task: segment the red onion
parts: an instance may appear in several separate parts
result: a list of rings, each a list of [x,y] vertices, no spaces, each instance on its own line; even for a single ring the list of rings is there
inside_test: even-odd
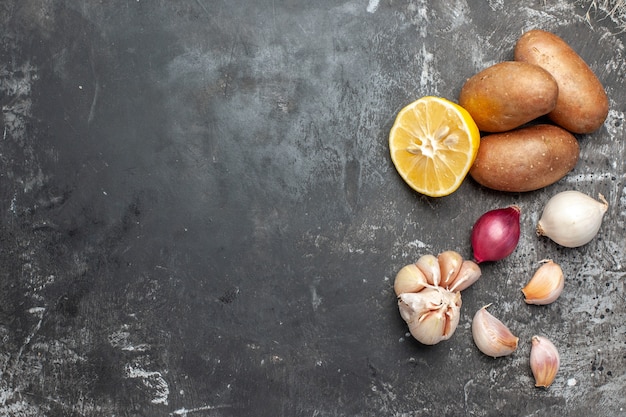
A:
[[[492,210],[485,213],[477,220],[472,229],[471,240],[475,262],[479,263],[487,261],[498,261],[508,256],[513,252],[517,245],[520,237],[520,207],[513,205],[506,208]]]

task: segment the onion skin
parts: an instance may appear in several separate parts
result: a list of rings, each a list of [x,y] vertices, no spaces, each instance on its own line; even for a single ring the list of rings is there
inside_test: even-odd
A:
[[[472,229],[471,240],[475,262],[479,264],[488,261],[497,261],[505,258],[511,254],[515,249],[519,241],[520,235],[520,215],[521,211],[518,206],[514,205],[508,207],[489,211],[484,214],[477,220]]]

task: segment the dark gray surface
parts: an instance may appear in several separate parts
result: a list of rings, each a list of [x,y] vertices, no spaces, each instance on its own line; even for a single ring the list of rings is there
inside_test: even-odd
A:
[[[0,96],[4,130],[0,143],[0,414],[12,416],[455,416],[626,415],[625,199],[625,59],[622,8],[607,16],[617,2],[534,1],[525,6],[511,1],[289,1],[4,0],[0,5]],[[387,135],[398,109],[422,95],[438,95],[455,99],[465,78],[498,61],[512,58],[512,47],[519,34],[535,26],[560,34],[587,60],[607,88],[611,111],[603,129],[581,138],[581,161],[567,178],[541,191],[520,195],[486,191],[469,179],[450,197],[431,199],[414,194],[400,179],[388,158]],[[516,252],[504,261],[483,266],[483,278],[464,294],[460,326],[451,340],[428,348],[411,339],[397,309],[391,283],[397,270],[423,254],[452,249],[470,257],[470,227],[482,212],[515,203],[522,207],[522,237]],[[598,238],[582,249],[566,250],[534,235],[534,228],[546,199],[565,188],[605,195],[611,205]],[[521,338],[518,352],[496,361],[479,353],[471,341],[470,322],[475,310],[486,304]],[[568,280],[562,297],[549,307],[525,306],[520,290],[544,257],[560,261]],[[538,333],[550,337],[561,350],[562,367],[552,388],[535,389],[528,363],[531,335]]]

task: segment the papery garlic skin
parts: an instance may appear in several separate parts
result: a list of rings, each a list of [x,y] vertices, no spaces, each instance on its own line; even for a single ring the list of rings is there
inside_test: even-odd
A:
[[[531,279],[522,290],[527,304],[542,305],[546,305],[552,303],[559,297],[563,290],[565,281],[562,269],[559,265],[551,260],[544,260],[545,263],[539,267]]]
[[[449,287],[449,291],[462,291],[466,289],[477,281],[481,276],[482,272],[478,264],[473,261],[469,260],[464,260],[458,273],[454,280]]]
[[[403,293],[398,296],[398,306],[401,317],[407,322],[413,321],[416,316],[420,316],[431,311],[432,309],[436,309],[439,305],[438,300],[429,296],[428,293],[434,290],[431,288],[427,288],[424,294],[416,293]]]
[[[461,297],[460,292],[452,292],[440,287],[428,287],[417,293],[408,293],[400,294],[398,298],[398,305],[401,317],[405,320],[413,337],[420,342],[427,345],[433,345],[443,340],[449,339],[457,328],[460,317]]]
[[[519,338],[512,334],[510,330],[498,319],[496,318],[487,311],[488,304],[476,312],[472,321],[472,333],[474,341],[479,350],[488,356],[495,358],[510,355],[517,349]]]
[[[537,225],[537,235],[546,236],[561,246],[573,248],[583,246],[592,240],[597,234],[600,228],[603,217],[608,208],[608,203],[602,194],[599,195],[600,202],[576,190],[569,190],[557,194],[550,199],[545,206],[540,220]]]
[[[534,335],[531,340],[530,364],[531,370],[535,379],[535,387],[549,387],[555,379],[560,366],[560,356],[556,347],[550,340],[542,336]]]
[[[419,292],[428,285],[429,285],[423,272],[414,264],[409,264],[400,269],[397,274],[394,281],[394,291],[397,297],[400,293]]]

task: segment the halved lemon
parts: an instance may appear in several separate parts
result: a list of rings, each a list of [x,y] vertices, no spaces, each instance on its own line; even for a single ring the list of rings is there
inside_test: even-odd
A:
[[[446,196],[457,190],[466,176],[475,159],[480,142],[480,131],[468,112],[457,104],[440,97],[427,96],[419,99],[403,108],[398,114],[389,136],[389,142],[391,157],[397,171],[410,187],[423,194],[434,197]]]

